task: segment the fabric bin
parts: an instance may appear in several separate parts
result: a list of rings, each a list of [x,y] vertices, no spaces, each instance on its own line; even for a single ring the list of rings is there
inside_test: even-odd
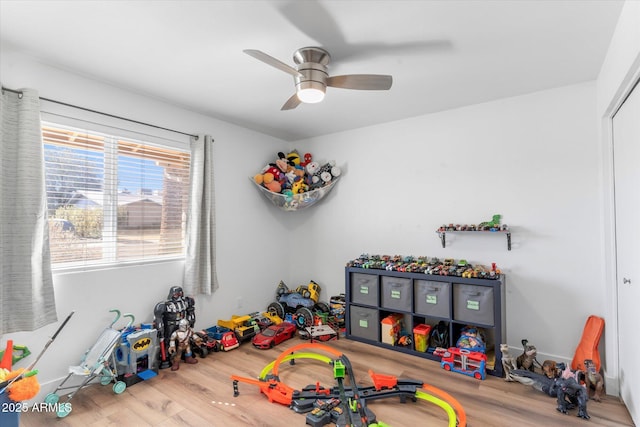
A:
[[[394,277],[392,276],[382,276],[381,291],[381,307],[388,309],[409,312],[411,312],[412,306],[412,283],[411,279]]]
[[[447,318],[450,318],[450,284],[446,282],[440,282],[421,280],[416,280],[414,287],[414,295],[415,313],[423,315]]]
[[[355,273],[351,273],[351,281],[350,285],[351,289],[351,302],[368,305],[377,306],[378,304],[378,275]]]
[[[453,318],[457,321],[467,322],[473,324],[494,325],[494,296],[492,287],[485,286],[460,284],[454,283],[453,286],[454,314]]]
[[[377,309],[350,305],[350,327],[351,335],[375,341],[379,341],[380,322],[379,321],[379,313]]]

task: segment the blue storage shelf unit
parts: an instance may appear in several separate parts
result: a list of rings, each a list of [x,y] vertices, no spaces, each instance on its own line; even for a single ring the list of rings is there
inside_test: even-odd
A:
[[[433,360],[439,361],[440,357],[433,355],[433,346],[423,352],[415,349],[415,341],[409,346],[391,345],[383,339],[381,321],[391,314],[397,313],[403,315],[405,332],[410,333],[419,325],[429,325],[433,328],[440,322],[445,322],[448,333],[447,346],[454,347],[464,326],[473,326],[483,333],[487,347],[487,373],[496,376],[502,376],[503,372],[499,345],[506,340],[505,309],[505,276],[501,275],[495,279],[467,278],[350,267],[345,267],[345,308],[346,338]]]

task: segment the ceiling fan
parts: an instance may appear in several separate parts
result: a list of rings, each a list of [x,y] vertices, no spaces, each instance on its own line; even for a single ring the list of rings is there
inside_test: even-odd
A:
[[[329,52],[319,47],[305,47],[294,51],[293,58],[296,64],[295,68],[259,50],[250,49],[244,50],[245,53],[294,77],[296,92],[286,101],[280,110],[288,110],[296,108],[301,103],[314,103],[321,102],[324,98],[327,86],[345,89],[366,90],[389,90],[392,85],[392,76],[388,75],[362,74],[356,74],[333,76],[329,76],[327,66],[331,59]]]

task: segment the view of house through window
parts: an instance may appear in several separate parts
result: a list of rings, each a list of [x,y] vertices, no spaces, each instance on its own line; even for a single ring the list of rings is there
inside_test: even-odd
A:
[[[56,266],[81,264],[86,265],[124,261],[145,260],[184,255],[184,231],[188,196],[190,157],[189,152],[91,131],[46,124],[43,129],[47,199],[52,263]]]

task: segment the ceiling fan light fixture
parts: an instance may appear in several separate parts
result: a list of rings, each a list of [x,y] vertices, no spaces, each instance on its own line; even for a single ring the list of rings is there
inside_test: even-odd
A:
[[[297,96],[301,102],[306,103],[319,103],[324,99],[326,86],[320,82],[312,81],[306,81],[302,82],[298,85]]]

